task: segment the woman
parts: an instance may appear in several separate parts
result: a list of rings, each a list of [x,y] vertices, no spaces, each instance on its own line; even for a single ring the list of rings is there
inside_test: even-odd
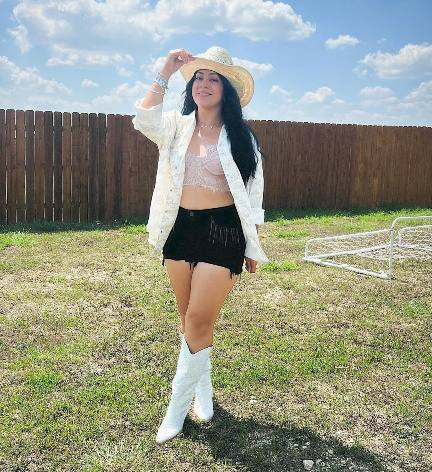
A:
[[[181,318],[180,338],[181,346],[168,409],[156,436],[156,443],[163,443],[180,433],[191,402],[195,393],[194,411],[201,420],[208,421],[213,417],[213,411],[210,355],[213,347],[213,330],[220,309],[242,271],[244,261],[248,272],[255,273],[257,262],[269,261],[258,240],[257,227],[264,222],[263,197],[263,174],[261,157],[256,136],[243,119],[242,108],[251,100],[253,92],[253,78],[247,70],[234,64],[227,51],[219,47],[213,47],[196,57],[184,49],[171,50],[165,63],[145,97],[135,103],[137,114],[132,120],[134,127],[158,145],[159,151],[158,167],[148,223],[149,241],[160,252],[174,291]],[[187,82],[182,113],[176,110],[162,113],[162,99],[168,87],[168,80],[179,69]]]

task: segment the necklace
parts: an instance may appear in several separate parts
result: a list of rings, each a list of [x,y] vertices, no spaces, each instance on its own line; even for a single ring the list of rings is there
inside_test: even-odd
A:
[[[207,124],[207,125],[199,123],[200,124],[198,124],[200,128],[208,128],[213,129],[215,127],[221,126],[221,123],[211,124]]]

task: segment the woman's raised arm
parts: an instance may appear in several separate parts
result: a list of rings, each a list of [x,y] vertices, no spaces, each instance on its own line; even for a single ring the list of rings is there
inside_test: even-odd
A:
[[[167,83],[172,74],[178,70],[184,64],[195,59],[192,54],[183,49],[170,50],[164,65],[159,73],[159,81],[154,80],[144,98],[140,99],[135,102],[136,114],[132,120],[134,128],[139,131],[151,140],[157,144],[160,149],[164,142],[175,130],[177,109],[170,112],[162,113],[163,102],[163,98],[167,88]]]

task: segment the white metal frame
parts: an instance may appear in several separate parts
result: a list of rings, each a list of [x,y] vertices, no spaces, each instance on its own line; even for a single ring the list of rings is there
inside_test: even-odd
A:
[[[397,256],[395,258],[395,249],[399,248],[408,249],[414,249],[417,251],[424,251],[424,254],[432,257],[432,243],[423,247],[402,243],[402,235],[412,228],[428,228],[432,230],[432,225],[425,225],[401,228],[398,233],[398,239],[395,241],[395,227],[398,222],[408,220],[421,220],[432,221],[432,215],[427,215],[423,216],[404,216],[396,218],[389,229],[367,232],[349,234],[334,236],[309,239],[306,243],[305,248],[305,256],[301,259],[307,262],[312,262],[320,265],[341,268],[353,271],[362,274],[374,276],[385,279],[393,279],[393,264]],[[315,242],[320,241],[325,241],[349,239],[371,235],[385,234],[386,232],[389,236],[388,243],[381,245],[370,246],[365,248],[359,249],[337,251],[312,255],[310,253],[310,245]],[[385,271],[376,271],[365,269],[347,264],[325,260],[322,259],[336,256],[361,254],[367,257],[377,258],[377,256],[368,256],[368,254],[382,249],[388,251],[388,255],[381,259],[388,260],[388,269]]]

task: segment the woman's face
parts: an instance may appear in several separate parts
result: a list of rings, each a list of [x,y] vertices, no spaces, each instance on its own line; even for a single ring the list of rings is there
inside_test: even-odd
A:
[[[223,85],[222,81],[216,72],[206,69],[201,69],[195,72],[195,79],[192,86],[192,96],[198,107],[210,108],[220,104],[223,97]]]

